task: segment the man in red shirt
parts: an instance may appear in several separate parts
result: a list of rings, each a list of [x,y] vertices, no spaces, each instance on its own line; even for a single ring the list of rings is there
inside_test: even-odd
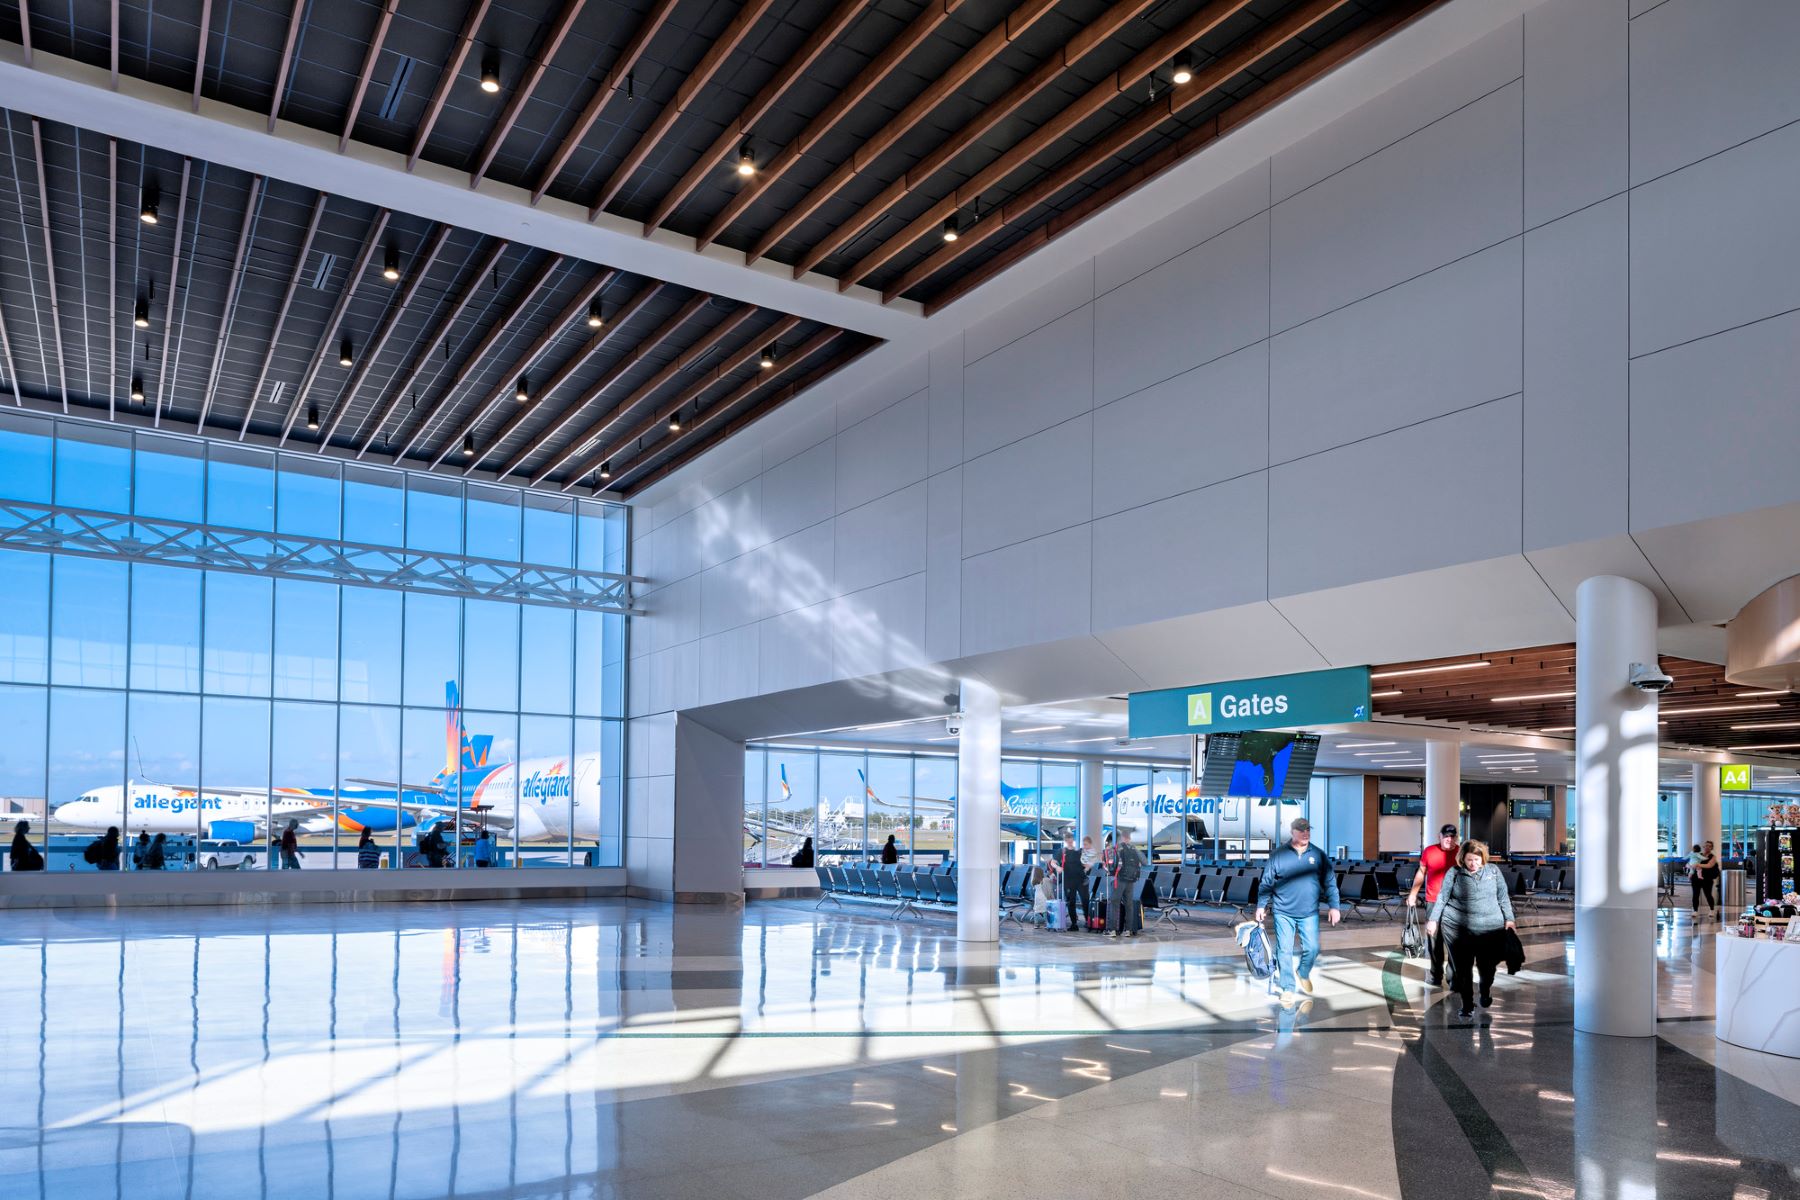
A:
[[[1441,886],[1448,873],[1455,865],[1458,850],[1457,827],[1451,823],[1441,827],[1438,843],[1424,849],[1420,858],[1420,869],[1415,873],[1407,899],[1408,908],[1416,907],[1422,884],[1427,905],[1435,903]],[[1429,937],[1430,957],[1430,984],[1435,987],[1442,985],[1445,956],[1443,938],[1441,933]]]

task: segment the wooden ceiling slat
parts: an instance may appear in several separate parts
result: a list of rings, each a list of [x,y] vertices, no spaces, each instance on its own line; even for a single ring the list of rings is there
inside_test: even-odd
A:
[[[215,399],[225,350],[236,314],[236,301],[241,288],[249,245],[265,183],[264,177],[253,175],[231,270],[231,280],[223,305],[220,329],[215,341],[214,353],[209,370],[201,409],[196,422],[196,430],[203,430]]]
[[[355,296],[368,274],[373,257],[380,245],[392,215],[391,210],[383,208],[378,211],[357,257],[352,265],[320,339],[312,354],[301,383],[289,403],[278,444],[285,446],[328,356],[336,364],[335,346],[343,320]]]
[[[592,208],[603,210],[619,193],[672,129],[694,99],[773,5],[774,0],[751,0],[741,8],[728,27],[712,45],[695,68],[682,83],[672,101],[661,110],[650,126],[638,139],[589,203]],[[541,185],[533,196],[534,202],[542,195]]]
[[[588,405],[599,399],[614,382],[641,359],[644,354],[696,311],[705,296],[698,296],[648,338],[640,341],[559,414],[498,472],[496,478],[502,480],[514,473],[533,456],[552,443],[560,432],[575,420]],[[629,320],[667,286],[660,282],[652,282],[626,302],[610,320],[608,328],[615,332],[623,329]]]
[[[275,77],[270,108],[267,119],[267,132],[274,133],[277,126],[280,110],[284,101],[287,83],[292,67],[294,53],[307,6],[309,0],[294,0],[286,37]],[[115,20],[115,48],[117,43]]]
[[[191,100],[191,111],[198,113],[200,106],[202,85],[204,77],[209,36],[212,0],[203,0],[199,22],[197,50]],[[114,86],[116,90],[116,66],[114,76]]]
[[[992,103],[979,106],[973,118],[805,253],[793,268],[794,278],[802,277],[882,217],[911,192],[975,144],[993,128],[1063,75],[1066,69],[1151,7],[1157,0],[1117,0],[1103,14],[1077,32],[1061,50]]]
[[[670,190],[664,195],[643,227],[645,235],[653,233],[754,129],[756,125],[865,9],[864,0],[841,0],[825,21],[812,32],[797,53],[786,62]],[[590,221],[598,216],[600,209],[594,206],[588,213]]]
[[[396,460],[405,458],[453,408],[458,394],[474,376],[486,368],[488,355],[510,331],[514,324],[532,308],[566,261],[562,255],[550,255],[531,278],[520,296],[498,319],[486,321],[486,334],[476,346],[463,357],[451,382],[441,389],[437,401],[427,405],[419,421],[395,454]]]
[[[690,369],[758,311],[757,306],[745,304],[735,309],[620,402],[596,423],[571,439],[569,448],[551,459],[530,481],[534,487],[576,456],[575,445],[586,444],[590,438],[603,437],[645,400],[650,398],[671,380]]]
[[[550,63],[561,48],[585,6],[586,0],[566,0],[560,16],[547,37],[539,46],[523,76],[513,90],[499,120],[491,131],[470,172],[470,188],[475,187],[486,173],[496,155],[545,75]]]
[[[402,318],[418,295],[453,231],[453,227],[439,224],[414,261],[410,277],[390,307],[376,333],[359,356],[351,376],[337,401],[332,404],[328,417],[321,430],[315,449],[321,452],[328,446],[372,373],[379,358]]]
[[[943,0],[928,5],[899,35],[889,40],[875,58],[839,91],[827,108],[813,118],[782,150],[757,169],[696,240],[697,250],[710,245],[772,185],[857,105],[869,96],[910,54],[925,42],[961,5],[964,0]]]
[[[378,416],[369,426],[358,446],[356,459],[363,458],[397,411],[400,403],[413,388],[455,324],[487,283],[510,243],[497,239],[492,241],[474,271],[467,276],[463,285],[449,305],[441,311],[432,332],[417,346],[407,370],[390,386],[387,398],[380,406]]]
[[[847,290],[921,239],[938,233],[945,222],[988,190],[1000,184],[1086,120],[1103,110],[1105,106],[1246,6],[1249,0],[1216,0],[1038,126],[989,165],[895,235],[863,256],[839,281],[840,290]],[[1351,0],[1316,0],[1337,9]],[[1167,104],[1167,92],[1159,103]],[[1185,90],[1199,91],[1190,84]]]
[[[271,331],[262,364],[255,383],[246,399],[244,412],[236,440],[243,441],[246,436],[279,345],[297,288],[328,201],[327,195],[321,191],[316,196],[300,246],[289,275],[289,279]]]
[[[364,63],[349,103],[345,121],[338,145],[339,154],[346,149],[359,116],[362,104],[400,0],[385,0],[375,31],[365,54]]]
[[[579,318],[583,318],[589,305],[617,275],[610,268],[601,268],[568,302],[548,324],[538,338],[501,373],[499,381],[484,401],[443,441],[431,460],[430,466],[436,468],[467,436],[476,432],[495,406],[514,396],[517,386]]]
[[[532,193],[532,204],[539,201],[579,147],[620,85],[633,71],[655,36],[664,27],[679,0],[659,0],[656,5],[640,24],[631,41],[601,79],[599,86],[562,142]],[[597,209],[590,209],[589,220],[597,214]]]
[[[853,154],[828,177],[782,214],[746,255],[749,263],[760,259],[796,227],[908,133],[912,132],[935,108],[953,98],[957,90],[991,62],[1015,40],[1053,10],[1057,0],[1024,0],[998,25],[940,75],[904,109],[856,148]]]
[[[748,408],[721,424],[717,423],[739,402],[738,393],[716,404],[693,422],[695,433],[707,425],[717,425],[710,434],[689,440],[685,447],[659,465],[646,469],[641,475],[629,470],[614,480],[613,487],[629,495],[668,475],[826,378],[844,369],[881,343],[867,340],[864,344],[852,346],[805,375],[757,400]],[[823,346],[824,339],[841,337],[844,331],[832,329],[824,331],[813,340]],[[768,383],[759,377],[738,391],[747,394]]]
[[[40,223],[45,259],[45,269],[52,331],[57,367],[57,383],[63,414],[69,413],[69,402],[52,236],[51,231],[46,169],[41,132],[41,121],[33,116],[31,126],[36,170]],[[184,207],[189,167],[184,159],[182,202]],[[180,224],[178,220],[175,244],[175,264],[179,263],[180,241]],[[171,304],[173,300],[174,264],[171,270]],[[160,413],[160,387],[157,406]]]
[[[635,427],[592,455],[571,474],[572,479],[582,478],[603,463],[610,461],[635,442],[656,432],[670,417],[701,401],[707,392],[760,354],[762,347],[786,335],[802,323],[797,317],[786,317],[730,355],[672,400],[666,401]],[[693,425],[684,426],[683,436],[688,436]]]
[[[406,170],[413,170],[446,104],[449,91],[459,77],[483,20],[491,4],[491,0],[476,0],[469,8],[450,57],[442,69],[427,108],[416,131],[406,162]]]

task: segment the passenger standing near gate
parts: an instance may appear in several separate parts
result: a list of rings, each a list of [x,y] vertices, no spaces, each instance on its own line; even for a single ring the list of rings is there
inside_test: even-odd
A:
[[[1112,883],[1108,912],[1112,937],[1138,936],[1142,928],[1142,913],[1140,883],[1144,861],[1142,854],[1130,840],[1117,841],[1113,851]]]
[[[301,869],[299,860],[301,852],[298,847],[297,830],[297,820],[291,819],[280,836],[279,849],[282,869],[296,870]]]
[[[1457,828],[1453,823],[1441,826],[1438,843],[1424,849],[1420,858],[1419,870],[1415,873],[1407,899],[1409,909],[1416,908],[1420,892],[1423,887],[1427,909],[1436,901],[1445,877],[1455,866],[1458,852]],[[1445,957],[1445,946],[1442,936],[1429,936],[1430,973],[1429,981],[1432,987],[1442,986]]]
[[[1333,861],[1322,851],[1310,846],[1310,822],[1304,816],[1291,821],[1289,842],[1270,855],[1260,880],[1255,921],[1260,925],[1267,910],[1273,908],[1280,1000],[1284,1005],[1295,1002],[1296,971],[1292,949],[1295,936],[1299,938],[1298,989],[1310,995],[1315,991],[1310,975],[1319,955],[1319,908],[1322,898],[1328,905],[1330,923],[1334,926],[1341,920],[1340,899]]]
[[[1070,930],[1087,929],[1090,914],[1088,895],[1088,883],[1084,853],[1076,844],[1073,832],[1065,832],[1063,845],[1058,856],[1058,863],[1062,879],[1065,904]],[[1078,922],[1076,915],[1078,903],[1081,914]]]
[[[1460,847],[1458,868],[1447,877],[1431,910],[1426,932],[1433,937],[1441,931],[1448,941],[1453,963],[1453,979],[1461,1000],[1461,1018],[1474,1016],[1472,990],[1477,969],[1480,975],[1480,1005],[1485,1008],[1491,1004],[1491,985],[1503,953],[1499,935],[1501,930],[1516,930],[1507,882],[1499,869],[1490,862],[1486,843],[1473,839]]]
[[[898,852],[896,835],[890,833],[881,850],[880,860],[883,865],[897,865],[898,859]]]

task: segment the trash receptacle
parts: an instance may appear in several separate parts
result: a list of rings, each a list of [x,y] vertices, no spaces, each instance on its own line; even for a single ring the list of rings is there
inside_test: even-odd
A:
[[[1746,872],[1741,869],[1724,869],[1722,873],[1722,892],[1721,901],[1722,911],[1729,913],[1736,913],[1741,911],[1747,903],[1747,893]]]

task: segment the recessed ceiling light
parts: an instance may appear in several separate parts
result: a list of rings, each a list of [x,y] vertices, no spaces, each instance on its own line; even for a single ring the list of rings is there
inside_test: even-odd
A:
[[[1785,743],[1769,743],[1745,745],[1735,745],[1726,748],[1732,751],[1767,750],[1790,749],[1800,748],[1800,742],[1789,742]]]
[[[1567,691],[1511,695],[1493,697],[1491,702],[1496,703],[1525,702],[1532,701],[1573,698],[1576,694],[1573,690]]]
[[[1675,716],[1744,711],[1763,710],[1779,708],[1779,704],[1772,702],[1763,703],[1714,705],[1674,709],[1659,709],[1659,716]]]
[[[1402,695],[1404,690],[1398,689],[1371,692],[1371,698],[1388,698]]]
[[[1729,727],[1734,731],[1747,731],[1770,730],[1788,728],[1800,728],[1800,721],[1784,721],[1782,722],[1769,722],[1757,724],[1735,724]]]
[[[1360,741],[1356,742],[1337,742],[1335,748],[1345,750],[1352,749],[1395,746],[1399,744],[1394,741]]]
[[[1016,728],[1010,732],[1015,734],[1021,734],[1056,731],[1065,728],[1061,725],[1045,725],[1043,726]]]
[[[1572,732],[1576,727],[1572,725],[1570,726],[1544,727],[1539,731],[1545,733]]]
[[[1493,664],[1487,659],[1437,666],[1410,668],[1380,671],[1371,674],[1370,679],[1382,679],[1404,677],[1445,672],[1453,672],[1487,667]]]
[[[1791,694],[1783,689],[1774,689],[1772,690],[1753,691],[1738,693],[1736,698],[1742,699],[1763,697],[1784,696]]]

